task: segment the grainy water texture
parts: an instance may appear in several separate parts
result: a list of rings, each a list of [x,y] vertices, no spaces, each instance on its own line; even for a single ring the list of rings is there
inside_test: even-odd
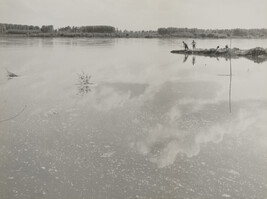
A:
[[[123,199],[130,198],[173,199],[216,199],[220,198],[249,199],[263,199],[267,197],[267,62],[257,63],[245,58],[227,60],[199,56],[171,54],[171,50],[182,48],[182,39],[115,39],[55,38],[50,39],[32,38],[0,38],[0,199],[7,199],[92,199]],[[259,46],[267,48],[267,40],[240,40],[231,41],[231,47],[247,49]],[[196,40],[198,48],[214,48],[230,44],[230,40]],[[7,70],[20,76],[7,79]],[[189,45],[192,40],[184,39]]]

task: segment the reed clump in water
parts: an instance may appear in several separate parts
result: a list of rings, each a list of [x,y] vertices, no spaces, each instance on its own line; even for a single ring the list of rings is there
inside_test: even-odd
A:
[[[89,92],[91,92],[91,90],[90,86],[94,84],[94,83],[90,81],[91,79],[91,75],[86,74],[83,70],[82,73],[78,74],[80,73],[77,74],[78,76],[79,83],[77,84],[78,86],[79,94],[83,95]]]

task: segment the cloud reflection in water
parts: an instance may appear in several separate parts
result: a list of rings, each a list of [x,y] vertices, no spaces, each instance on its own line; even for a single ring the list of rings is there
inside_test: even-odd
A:
[[[124,124],[128,124],[126,129],[129,133],[124,138],[129,140],[131,148],[147,158],[150,162],[154,163],[159,167],[165,167],[172,164],[181,157],[185,157],[192,158],[199,155],[202,146],[208,143],[218,143],[222,142],[225,135],[237,136],[241,133],[249,131],[253,128],[257,128],[263,125],[263,121],[266,121],[267,116],[264,102],[256,100],[239,100],[233,102],[233,111],[229,114],[227,96],[221,97],[227,93],[222,85],[216,82],[202,81],[169,81],[157,84],[150,84],[119,82],[102,82],[97,85],[88,97],[90,103],[90,107],[100,112],[111,112],[120,122],[113,127],[119,132],[122,131]],[[130,113],[129,108],[135,111]],[[266,129],[265,125],[262,130]]]
[[[148,114],[147,118],[153,118],[152,121],[143,121],[144,124],[149,123],[149,126],[144,126],[142,131],[131,143],[131,147],[136,150],[141,154],[148,158],[148,160],[158,165],[158,167],[164,167],[174,163],[178,154],[185,155],[189,158],[193,157],[199,154],[202,145],[208,143],[220,143],[223,139],[225,135],[237,136],[254,128],[260,127],[267,118],[266,106],[263,102],[247,101],[238,102],[234,104],[234,111],[230,114],[228,111],[228,102],[217,100],[216,97],[220,90],[216,85],[208,84],[203,82],[183,83],[183,87],[175,86],[180,84],[174,83],[167,83],[158,91],[150,101],[146,101],[142,108],[144,113]],[[176,94],[173,88],[178,88]],[[191,86],[198,89],[190,89]],[[266,126],[261,129],[263,132]],[[261,107],[263,105],[265,109]]]
[[[225,115],[219,118],[213,116],[213,114],[225,114],[216,111],[209,108],[207,104],[201,111],[199,121],[195,121],[196,119],[193,112],[189,114],[181,111],[177,111],[177,115],[174,115],[172,110],[169,113],[170,122],[158,124],[144,132],[135,143],[131,144],[140,153],[146,156],[151,162],[155,163],[160,167],[164,167],[173,164],[178,154],[183,154],[190,158],[199,154],[201,145],[211,142],[214,143],[218,143],[222,141],[225,134],[229,134],[232,136],[237,136],[241,133],[249,131],[249,130],[261,127],[262,132],[267,126],[261,126],[263,125],[262,121],[266,120],[267,116],[267,112],[262,109],[254,112],[253,105],[247,110],[246,106],[250,106],[249,102],[248,104],[241,105],[245,107],[242,107],[232,115]],[[184,120],[187,120],[190,125],[181,127]],[[210,116],[207,115],[203,112],[209,112]],[[225,106],[225,104],[223,103],[217,106]],[[199,125],[194,125],[199,122],[203,124]]]

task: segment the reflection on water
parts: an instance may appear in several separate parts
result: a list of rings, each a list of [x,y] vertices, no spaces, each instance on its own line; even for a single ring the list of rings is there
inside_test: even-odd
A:
[[[176,82],[169,82],[165,84],[156,91],[150,101],[147,101],[142,108],[142,112],[144,111],[147,115],[143,124],[156,124],[148,128],[144,128],[144,130],[137,142],[132,144],[138,151],[147,156],[160,167],[164,167],[174,163],[177,154],[185,154],[189,157],[195,156],[199,153],[201,144],[211,141],[217,142],[222,140],[224,130],[219,128],[219,124],[223,122],[222,120],[229,119],[225,110],[225,102],[221,103],[217,106],[215,101],[214,103],[212,99],[218,95],[218,85],[212,85],[208,82]],[[196,86],[199,91],[194,91]]]
[[[196,56],[194,55],[192,55],[192,65],[195,65],[196,61]],[[186,54],[185,53],[183,62],[184,64],[187,60],[189,56],[189,54]]]
[[[266,111],[260,111],[256,113],[257,117],[243,110],[244,108],[241,106],[239,111],[228,117],[226,117],[222,110],[219,114],[217,110],[209,107],[213,105],[205,105],[202,109],[198,108],[198,112],[184,112],[177,106],[172,108],[165,116],[169,118],[168,122],[158,123],[155,127],[149,128],[143,137],[142,135],[138,141],[132,145],[142,154],[147,156],[150,161],[155,163],[160,167],[164,167],[173,164],[178,157],[179,162],[184,155],[190,158],[199,155],[201,146],[210,142],[219,143],[223,141],[225,134],[231,134],[231,136],[245,132],[250,128],[259,125],[258,121],[266,120]],[[223,107],[226,105],[222,104],[218,105]],[[251,109],[255,106],[249,105]]]
[[[244,59],[211,59],[207,57],[176,55],[169,53],[181,40],[152,39],[148,40],[123,39],[119,40],[96,39],[53,39],[53,42],[39,39],[27,41],[15,41],[1,38],[0,49],[0,71],[7,69],[21,75],[11,81],[0,81],[0,121],[16,114],[26,105],[28,107],[20,115],[6,122],[0,123],[0,194],[2,198],[67,198],[143,198],[205,198],[209,199],[230,197],[235,198],[265,198],[267,188],[266,171],[267,149],[266,135],[267,123],[267,104],[266,85],[267,67],[266,63],[257,64]],[[250,47],[252,40],[236,41],[232,43]],[[213,45],[218,41],[200,40],[197,45]],[[265,40],[257,42],[267,46]]]
[[[186,54],[185,53],[183,62],[186,62],[188,58],[188,56],[190,55]]]
[[[84,95],[88,93],[89,92],[91,92],[91,88],[90,85],[86,84],[79,84],[78,87],[78,92],[80,95]]]
[[[192,65],[195,65],[196,61],[196,56],[193,55],[192,58]],[[183,62],[184,64],[187,60],[189,56],[189,54],[186,54],[185,53]]]
[[[218,76],[229,77],[229,111],[231,114],[232,105],[231,107],[231,102],[232,88],[232,65],[231,58],[230,56],[229,63],[230,69],[229,74],[218,74]],[[227,59],[226,61],[228,61]]]
[[[229,74],[218,74],[218,76],[229,76],[230,83],[229,84],[229,112],[231,112],[231,94],[232,90],[231,92],[232,88],[231,90],[232,86],[232,66],[231,57],[229,57],[229,61],[230,70]],[[196,62],[196,56],[194,55],[192,55],[192,65],[194,66]],[[186,53],[184,56],[183,64],[184,63],[187,61],[189,54]],[[217,61],[219,61],[219,57],[216,57]],[[225,60],[228,61],[228,58],[226,57],[225,56]],[[258,63],[260,62],[255,62]]]
[[[231,56],[230,58],[230,69],[229,80],[230,78],[229,85],[229,110],[231,113],[232,108],[231,103],[232,87],[232,67]]]
[[[192,65],[195,65],[196,59],[196,57],[194,56],[192,56]]]

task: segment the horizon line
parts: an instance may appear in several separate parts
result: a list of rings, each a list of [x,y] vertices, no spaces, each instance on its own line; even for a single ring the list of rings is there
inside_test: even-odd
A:
[[[0,24],[5,24],[22,25],[33,26],[37,26],[39,27],[52,25],[55,29],[57,29],[70,26],[71,27],[75,26],[73,27],[91,26],[110,26],[115,28],[116,29],[123,31],[125,30],[130,31],[156,31],[160,28],[173,28],[190,29],[215,30],[225,30],[242,29],[248,30],[255,29],[267,29],[267,27],[255,28],[257,27],[244,28],[244,27],[226,28],[206,28],[192,27],[188,27],[170,26],[162,26],[155,29],[132,29],[120,28],[112,25],[102,24],[80,25],[66,25],[60,26],[52,24],[45,24],[37,25],[22,23],[16,23],[0,22]]]

